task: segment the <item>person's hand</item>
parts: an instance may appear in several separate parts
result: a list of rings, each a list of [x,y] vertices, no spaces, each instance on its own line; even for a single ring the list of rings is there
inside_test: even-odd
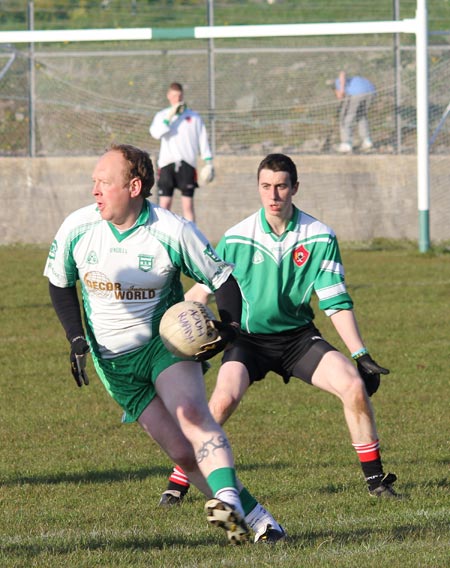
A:
[[[235,323],[226,323],[215,320],[209,320],[208,324],[215,328],[219,334],[217,338],[210,342],[203,344],[198,352],[194,356],[194,360],[202,362],[208,360],[225,349],[227,345],[233,343],[237,338],[239,336],[240,330],[239,326]]]
[[[70,355],[71,369],[72,374],[79,388],[84,384],[88,386],[89,381],[86,369],[87,355],[90,349],[88,344],[85,338],[81,336],[78,336],[71,341],[71,351]]]
[[[175,114],[177,115],[181,115],[186,109],[187,108],[185,103],[184,102],[180,102],[182,103],[179,103]]]
[[[171,107],[168,113],[166,121],[167,119],[170,123],[170,121],[174,116],[182,114],[186,108],[186,104],[183,102],[178,102]]]
[[[173,117],[177,114],[177,111],[179,104],[177,103],[171,107],[167,115],[167,116],[166,120],[170,122]]]
[[[202,169],[200,173],[200,181],[205,184],[208,184],[212,182],[215,176],[215,172],[214,167],[212,160],[208,160]]]
[[[367,352],[356,360],[359,373],[364,382],[366,390],[370,398],[378,389],[380,384],[380,374],[387,375],[391,371],[378,365]]]

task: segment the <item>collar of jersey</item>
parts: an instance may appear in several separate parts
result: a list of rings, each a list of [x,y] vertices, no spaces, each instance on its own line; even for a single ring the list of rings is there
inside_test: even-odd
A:
[[[286,230],[280,238],[288,232],[294,230],[297,223],[298,216],[300,211],[293,205],[293,214],[287,226]],[[265,214],[264,208],[262,208],[260,212],[260,217],[262,225],[263,231],[267,234],[273,234],[270,226],[266,219]]]
[[[112,223],[108,222],[110,228],[118,242],[120,242],[126,238],[135,231],[141,226],[147,223],[150,217],[149,207],[147,205],[148,202],[145,200],[141,211],[137,219],[135,224],[129,229],[121,233]]]

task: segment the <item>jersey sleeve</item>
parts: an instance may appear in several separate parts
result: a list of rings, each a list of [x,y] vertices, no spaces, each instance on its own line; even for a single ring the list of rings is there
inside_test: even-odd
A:
[[[44,274],[52,284],[58,287],[71,287],[76,285],[78,278],[78,267],[74,255],[74,251],[81,238],[100,222],[101,218],[94,205],[89,205],[70,214],[64,221],[60,227],[51,245],[44,270]]]
[[[323,258],[315,282],[314,288],[319,300],[319,308],[323,310],[328,317],[340,310],[349,309],[353,309],[353,302],[347,291],[345,280],[344,269],[338,244],[335,236],[330,240]]]
[[[212,159],[212,155],[209,143],[206,127],[202,119],[200,117],[200,126],[199,141],[200,155],[203,160]]]
[[[204,284],[213,292],[223,284],[227,280],[233,269],[233,265],[224,261],[217,253],[207,239],[193,223],[185,223],[181,232],[180,241],[181,250],[180,259],[181,263],[180,267],[183,273],[198,282]]]
[[[61,288],[72,287],[76,285],[78,273],[75,261],[72,254],[73,248],[73,243],[71,235],[71,226],[70,217],[64,221],[51,244],[44,271],[44,276],[46,276],[53,285]]]
[[[154,117],[149,129],[149,131],[152,137],[159,140],[166,134],[170,131],[170,125],[165,119],[168,108],[158,112]]]

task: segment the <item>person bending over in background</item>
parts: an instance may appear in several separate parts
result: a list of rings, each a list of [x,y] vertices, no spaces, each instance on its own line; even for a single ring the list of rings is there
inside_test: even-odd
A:
[[[225,350],[215,386],[209,402],[210,411],[222,426],[235,410],[251,383],[264,379],[269,370],[279,374],[287,384],[292,376],[334,395],[341,400],[352,443],[360,462],[370,495],[376,497],[397,497],[392,485],[397,476],[383,471],[374,414],[369,397],[378,389],[381,374],[390,373],[372,359],[362,339],[353,310],[353,302],[346,289],[343,266],[336,236],[332,229],[296,207],[292,201],[299,188],[296,165],[287,155],[271,153],[260,163],[257,174],[258,187],[262,208],[227,231],[218,244],[218,255],[234,265],[233,274],[242,293],[241,333],[231,347]],[[357,365],[325,340],[313,322],[314,314],[310,304],[313,290],[318,297],[320,307],[330,319]],[[181,501],[189,488],[189,479],[179,467],[175,467],[166,490],[162,495],[159,505],[173,505]],[[202,284],[195,284],[185,295],[186,299],[207,303],[210,290]]]
[[[169,87],[167,94],[170,106],[158,112],[154,117],[149,129],[151,136],[156,139],[161,141],[158,162],[158,187],[159,205],[164,208],[171,209],[175,187],[180,189],[182,196],[182,210],[184,218],[195,222],[194,198],[194,191],[198,186],[196,164],[199,153],[206,164],[201,171],[202,182],[208,183],[212,181],[215,175],[212,156],[205,125],[200,115],[188,107],[184,101],[183,87],[180,83],[172,82]]]
[[[360,76],[356,76],[348,77],[344,71],[341,71],[335,82],[335,93],[337,98],[342,102],[340,110],[340,136],[341,142],[337,151],[344,153],[350,153],[353,149],[353,129],[356,122],[361,142],[361,150],[366,151],[371,150],[373,146],[370,134],[368,115],[368,110],[375,96],[376,90],[373,84],[367,78]]]
[[[273,519],[236,478],[232,452],[227,437],[208,409],[201,363],[193,360],[183,360],[173,355],[165,348],[159,335],[159,323],[165,311],[184,297],[180,277],[181,272],[214,290],[223,322],[216,322],[220,335],[204,354],[206,360],[236,338],[241,309],[239,289],[232,275],[232,266],[222,260],[194,224],[150,202],[147,198],[154,183],[154,170],[148,153],[129,145],[113,145],[99,160],[93,172],[93,204],[73,212],[63,222],[51,246],[44,273],[48,277],[51,300],[70,344],[72,373],[78,386],[88,383],[85,367],[87,354],[90,349],[97,373],[110,395],[124,410],[123,422],[137,422],[161,447],[174,462],[182,465],[191,480],[210,499],[205,506],[209,522],[225,529],[230,543],[246,541],[249,533],[247,523],[258,533]],[[84,313],[84,329],[77,293],[76,281],[80,279]]]

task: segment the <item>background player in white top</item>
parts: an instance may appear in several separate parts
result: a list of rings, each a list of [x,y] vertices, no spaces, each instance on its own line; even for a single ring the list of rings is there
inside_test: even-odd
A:
[[[205,125],[200,115],[188,107],[184,101],[183,87],[180,83],[174,82],[168,88],[167,96],[170,106],[162,110],[155,115],[149,129],[152,137],[161,141],[158,162],[158,187],[159,205],[169,210],[172,204],[174,189],[177,188],[181,190],[182,209],[183,215],[188,220],[195,221],[194,198],[194,191],[198,187],[196,166],[199,153],[206,164],[201,172],[202,180],[206,183],[212,182],[214,175],[213,161]]]
[[[241,290],[243,303],[240,336],[224,353],[215,388],[209,403],[213,415],[221,425],[229,418],[252,383],[263,379],[270,370],[282,376],[286,383],[293,376],[335,395],[341,400],[352,443],[358,455],[370,494],[379,497],[396,497],[392,484],[397,478],[394,474],[384,474],[380,454],[378,436],[372,407],[369,398],[378,388],[381,374],[390,373],[370,357],[361,337],[344,280],[344,271],[335,234],[329,227],[294,206],[292,200],[299,187],[296,166],[289,157],[282,154],[270,154],[260,163],[257,177],[262,209],[228,230],[217,246],[218,255],[235,265],[233,272]],[[313,323],[314,316],[310,303],[313,290],[319,298],[319,306],[330,318],[357,366],[324,339]],[[169,479],[169,490],[179,490],[181,499],[188,488],[188,480],[183,478],[178,467]],[[207,302],[208,289],[197,283],[186,295],[187,299]]]
[[[183,298],[180,272],[206,284],[216,292],[223,322],[216,322],[221,338],[209,352],[212,356],[237,337],[236,327],[231,322],[240,320],[240,294],[229,264],[220,259],[196,226],[147,200],[154,182],[153,165],[147,153],[128,145],[113,145],[99,160],[93,172],[93,196],[96,202],[69,215],[59,229],[50,250],[44,273],[48,278],[51,299],[71,346],[71,369],[78,386],[89,383],[85,368],[87,351],[91,351],[97,373],[109,393],[124,408],[124,422],[137,421],[174,461],[182,464],[197,487],[207,496],[215,496],[206,505],[209,521],[227,530],[229,541],[238,543],[247,539],[248,528],[244,517],[250,513],[249,522],[256,532],[266,524],[268,514],[236,479],[232,453],[225,434],[208,411],[201,363],[191,360],[182,360],[169,353],[162,343],[158,330],[161,317],[169,307]],[[77,295],[77,279],[81,285],[84,313],[84,327]],[[228,296],[232,299],[228,309]]]

